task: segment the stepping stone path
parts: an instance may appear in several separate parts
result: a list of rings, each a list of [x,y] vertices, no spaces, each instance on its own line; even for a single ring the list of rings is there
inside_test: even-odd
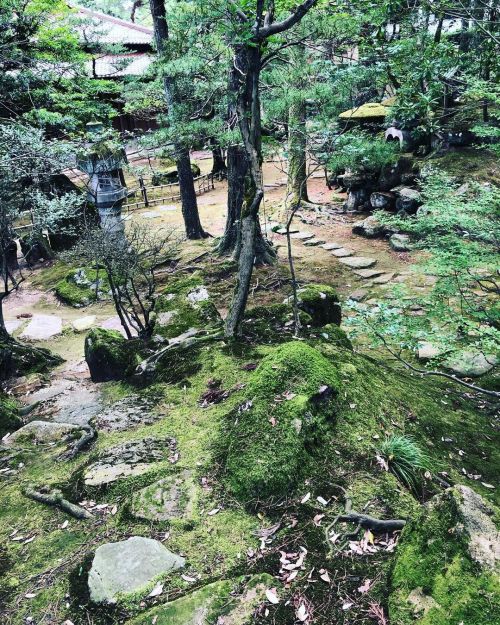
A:
[[[379,285],[386,284],[392,280],[396,274],[392,273],[384,273],[378,277],[373,280],[373,284],[377,284]]]
[[[164,547],[159,541],[144,537],[134,536],[127,540],[114,543],[107,543],[97,548],[88,577],[88,585],[91,600],[96,603],[115,604],[120,593],[132,593],[145,587],[157,577],[185,567],[185,559]]]
[[[322,245],[320,246],[324,249],[328,251],[329,251],[342,248],[342,245],[333,242],[329,242]]]
[[[340,248],[331,252],[335,257],[342,258],[352,256],[354,255],[354,251],[344,248]]]
[[[50,315],[36,314],[31,319],[29,323],[20,336],[21,339],[28,340],[48,340],[62,333],[62,319],[55,315]]]
[[[325,242],[326,241],[314,238],[312,239],[306,240],[304,243],[305,246],[318,246],[325,243]]]
[[[340,262],[346,265],[351,268],[356,269],[369,268],[373,266],[377,263],[376,259],[369,258],[365,257],[353,257],[349,258],[339,258]]]
[[[355,273],[355,274],[364,279],[370,279],[381,275],[385,272],[383,270],[367,269],[361,269],[353,272]]]
[[[175,438],[156,439],[151,437],[132,441],[107,449],[97,461],[88,467],[84,475],[84,482],[86,486],[101,486],[109,484],[121,479],[146,473],[159,463],[166,460],[175,461],[176,443]]]
[[[169,476],[154,483],[142,489],[133,495],[132,502],[132,513],[136,518],[152,521],[166,521],[184,516],[189,516],[192,510],[193,504],[194,487],[190,471],[185,470],[181,473]]]
[[[42,421],[32,421],[9,436],[4,442],[5,446],[26,439],[32,440],[41,443],[53,443],[58,441],[71,432],[80,428],[76,425],[65,423],[57,423]]]
[[[91,315],[83,317],[77,319],[72,322],[73,329],[77,332],[83,332],[89,330],[95,323],[96,319],[96,315]]]
[[[315,234],[308,232],[302,232],[298,232],[291,235],[291,238],[295,240],[301,240],[303,241],[314,238]]]

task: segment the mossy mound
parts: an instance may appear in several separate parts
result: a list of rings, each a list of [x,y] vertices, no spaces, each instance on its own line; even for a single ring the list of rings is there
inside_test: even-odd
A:
[[[56,366],[62,363],[63,359],[44,348],[35,347],[31,345],[22,343],[12,339],[0,341],[0,380],[6,380],[11,377],[33,373],[42,373],[47,371],[52,367]]]
[[[169,285],[158,299],[155,308],[157,319],[155,327],[155,334],[168,338],[174,338],[193,328],[206,328],[215,327],[221,322],[221,318],[214,304],[210,299],[208,292],[204,286],[199,275],[195,274],[188,277],[178,280]]]
[[[463,485],[448,490],[432,499],[417,517],[405,528],[398,547],[395,566],[392,575],[392,591],[389,604],[391,622],[395,625],[454,625],[460,623],[464,625],[491,625],[498,622],[500,611],[500,584],[498,576],[500,541],[500,536],[491,518],[493,512],[475,492]]]
[[[241,502],[247,503],[285,496],[296,485],[305,472],[312,448],[334,415],[333,398],[338,394],[339,380],[335,367],[315,349],[303,343],[291,342],[277,347],[263,359],[250,378],[246,391],[247,400],[226,416],[219,443],[222,451],[225,474],[222,479],[230,492]]]
[[[334,289],[330,286],[322,284],[309,284],[298,290],[299,304],[299,308],[311,317],[311,325],[318,327],[333,323],[340,326],[341,320],[341,310],[338,297]]]
[[[338,325],[331,323],[332,324],[327,324],[321,328],[321,331],[320,335],[322,340],[323,346],[325,341],[330,345],[337,346],[352,351],[353,347],[351,342],[344,330],[341,329]]]
[[[244,577],[240,577],[233,580],[221,580],[203,587],[174,601],[156,607],[144,614],[128,622],[128,625],[148,625],[153,622],[157,625],[195,625],[199,623],[223,623],[227,625],[244,625],[250,622],[255,607],[265,599],[265,590],[275,585],[275,581],[269,574],[254,575],[248,579]]]
[[[244,335],[252,339],[259,339],[265,341],[281,341],[290,339],[290,335],[294,332],[293,313],[292,307],[288,303],[276,304],[257,306],[246,311],[243,321],[243,331]],[[311,316],[300,310],[300,321],[303,327],[311,324]]]
[[[22,422],[19,416],[16,402],[12,399],[0,392],[0,439],[7,433],[10,433],[18,429],[22,426]]]
[[[93,269],[85,268],[77,268],[68,272],[65,277],[56,284],[55,289],[56,294],[60,300],[69,305],[78,308],[86,306],[102,298],[109,290],[109,284],[103,272],[99,272]]]
[[[94,328],[87,334],[85,341],[85,357],[93,382],[102,382],[114,380],[121,380],[132,374],[140,359],[141,343],[137,340],[126,340],[118,331],[99,328]]]

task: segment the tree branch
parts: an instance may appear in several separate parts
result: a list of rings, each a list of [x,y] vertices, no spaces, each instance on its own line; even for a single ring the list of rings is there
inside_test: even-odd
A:
[[[288,30],[301,20],[307,13],[317,2],[317,0],[306,0],[298,6],[293,13],[283,20],[279,22],[272,23],[260,29],[257,34],[258,39],[262,40],[271,36]]]

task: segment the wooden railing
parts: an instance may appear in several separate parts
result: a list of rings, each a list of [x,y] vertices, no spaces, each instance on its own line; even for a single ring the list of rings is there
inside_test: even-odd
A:
[[[139,177],[137,188],[129,190],[129,196],[123,207],[125,209],[129,211],[133,211],[167,202],[174,202],[180,200],[179,182],[156,185],[152,185],[152,177]],[[195,190],[196,195],[200,195],[215,188],[214,182],[214,178],[212,174],[206,174],[198,177],[194,178]]]

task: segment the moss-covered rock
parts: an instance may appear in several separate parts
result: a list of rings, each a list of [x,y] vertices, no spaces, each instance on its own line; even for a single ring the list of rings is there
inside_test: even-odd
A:
[[[284,496],[295,486],[304,474],[314,445],[334,415],[333,399],[338,393],[339,381],[335,367],[315,349],[301,342],[290,342],[277,347],[265,357],[252,375],[246,389],[247,400],[226,416],[218,443],[222,451],[225,473],[223,480],[227,487],[236,498],[245,503]]]
[[[500,559],[500,535],[492,519],[493,512],[476,492],[465,486],[456,486],[433,498],[404,530],[398,549],[391,582],[392,589],[389,605],[391,621],[394,625],[458,625],[491,625],[499,622],[500,606],[500,584],[498,575]]]
[[[243,320],[243,333],[247,336],[253,339],[258,339],[266,341],[289,340],[290,336],[294,332],[293,315],[293,311],[291,305],[287,303],[277,303],[267,305],[257,306],[247,310]],[[300,310],[300,321],[303,327],[311,324],[311,316]]]
[[[265,599],[265,590],[275,585],[275,581],[269,574],[253,575],[250,579],[242,577],[231,580],[221,580],[205,586],[174,601],[156,607],[144,614],[128,622],[128,625],[149,625],[152,621],[158,625],[197,625],[203,623],[223,623],[227,625],[245,625],[251,621],[253,612],[256,606]]]
[[[327,324],[321,328],[321,335],[322,341],[326,341],[330,344],[352,351],[353,347],[351,342],[344,330],[341,329],[337,324],[331,323],[332,324]]]
[[[99,299],[109,291],[109,284],[103,271],[99,272],[94,269],[84,268],[77,268],[68,272],[64,279],[60,280],[55,287],[56,294],[63,302],[76,308],[84,307]]]
[[[214,304],[211,300],[208,291],[203,285],[201,279],[198,275],[194,274],[174,282],[166,288],[156,303],[155,310],[157,317],[155,328],[155,334],[168,338],[174,338],[193,328],[203,329],[217,326],[221,322],[221,318]]]
[[[134,368],[140,361],[139,354],[141,350],[140,341],[125,339],[118,331],[95,328],[88,333],[85,340],[85,357],[93,382],[103,382],[113,380],[122,380],[133,372]]]
[[[63,362],[62,358],[47,349],[19,342],[12,339],[0,341],[0,380],[6,380],[11,377],[33,373],[42,373]]]
[[[338,325],[341,323],[341,309],[338,296],[333,288],[327,285],[321,284],[309,284],[298,290],[299,302],[299,308],[311,316],[311,324],[316,327],[322,326],[332,323]]]
[[[22,426],[22,422],[19,416],[16,402],[4,394],[0,392],[0,439],[7,433],[13,432]]]

